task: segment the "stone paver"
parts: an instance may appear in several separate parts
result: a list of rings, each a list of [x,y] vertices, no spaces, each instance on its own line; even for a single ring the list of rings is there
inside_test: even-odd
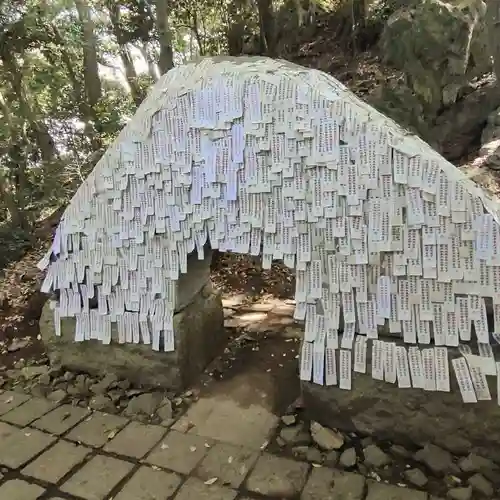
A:
[[[102,446],[116,434],[121,428],[125,426],[128,420],[119,416],[106,414],[101,412],[95,412],[69,432],[67,439],[71,440],[97,448]]]
[[[18,428],[6,423],[0,422],[0,440],[2,440],[12,433],[18,432]]]
[[[29,399],[29,396],[15,392],[11,391],[4,391],[0,396],[0,416],[8,412],[14,408],[25,402]]]
[[[156,470],[146,466],[142,466],[126,484],[118,495],[114,497],[114,500],[162,500],[171,497],[182,482],[182,478],[175,473]]]
[[[189,478],[179,491],[174,500],[234,500],[237,495],[237,491],[231,489],[217,484],[208,485],[196,478]]]
[[[321,468],[313,468],[305,487],[302,493],[301,500],[361,500],[364,494],[365,478],[360,474],[338,471],[323,467]]]
[[[132,421],[123,429],[104,447],[104,451],[132,457],[139,459],[145,456],[160,440],[166,432],[166,429],[160,426],[142,424],[138,422]]]
[[[17,430],[1,440],[0,447],[0,464],[13,468],[18,468],[25,464],[54,442],[56,438],[35,429],[26,428],[21,430]]]
[[[44,489],[37,485],[31,484],[18,479],[8,481],[1,486],[0,487],[0,499],[4,500],[36,500],[44,493]]]
[[[1,417],[3,421],[25,427],[30,424],[30,423],[44,415],[56,406],[56,403],[47,400],[42,398],[32,398],[6,413]]]
[[[309,468],[308,464],[285,458],[278,457],[265,453],[259,458],[255,467],[248,479],[246,483],[248,490],[263,495],[272,496],[280,498],[290,498],[299,494],[306,482],[307,475]]]
[[[195,435],[184,434],[171,430],[162,442],[158,444],[148,456],[145,461],[154,465],[166,468],[178,473],[189,474],[203,458],[212,444],[212,441]]]
[[[62,479],[73,467],[82,462],[91,451],[91,449],[61,440],[31,463],[22,470],[23,475],[29,476],[51,483],[56,483]]]
[[[66,432],[82,420],[89,415],[89,410],[83,408],[70,405],[62,405],[43,416],[34,422],[33,422],[32,426],[55,435],[61,435]]]
[[[200,399],[190,407],[186,414],[173,425],[172,429],[184,432],[189,427],[189,433],[195,434],[216,440],[259,450],[263,443],[267,441],[279,422],[278,417],[265,407],[253,404],[243,407],[232,399],[221,397],[209,397]]]
[[[372,481],[368,481],[368,494],[366,500],[428,500],[428,496],[425,492],[379,483]]]
[[[64,483],[61,487],[61,491],[89,500],[102,500],[107,497],[111,490],[133,469],[133,464],[107,456],[98,455],[94,457]]]
[[[210,450],[197,469],[197,475],[204,481],[217,477],[219,483],[227,484],[234,488],[238,488],[241,485],[248,473],[255,463],[258,457],[258,453],[249,449],[225,443],[216,443]]]

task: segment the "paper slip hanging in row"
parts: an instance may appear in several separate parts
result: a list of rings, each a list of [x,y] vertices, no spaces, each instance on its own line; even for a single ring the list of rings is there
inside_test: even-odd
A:
[[[420,349],[416,346],[407,348],[388,341],[372,340],[371,345],[370,367],[371,377],[375,380],[398,385],[400,389],[415,388],[431,391],[450,392],[450,364],[451,364],[464,403],[475,403],[480,400],[492,400],[486,375],[495,375],[499,381],[500,365],[493,360],[493,372],[489,371],[489,358],[473,355],[469,351],[463,352],[464,356],[449,360],[447,347],[437,347]],[[316,342],[303,341],[300,359],[300,380],[328,386],[337,386],[341,389],[348,390],[352,389],[352,372],[367,374],[367,359],[368,339],[363,336],[357,336],[354,349],[340,349]]]
[[[97,338],[107,343],[115,341],[151,343],[153,349],[173,348],[172,316],[176,302],[176,280],[188,271],[187,256],[193,252],[204,259],[204,246],[262,257],[265,269],[277,258],[296,271],[296,319],[305,321],[306,341],[322,336],[332,340],[342,324],[347,335],[340,362],[340,381],[345,388],[351,387],[349,365],[363,362],[356,354],[355,332],[376,340],[382,328],[400,337],[405,343],[428,345],[422,360],[425,369],[446,351],[435,349],[473,340],[489,344],[487,312],[492,303],[495,333],[500,333],[500,231],[497,207],[480,189],[418,138],[411,136],[351,94],[342,84],[326,74],[279,61],[265,59],[235,62],[208,60],[175,68],[159,80],[133,118],[76,193],[63,216],[50,251],[39,266],[48,270],[41,290],[59,292],[54,318],[77,317],[76,341]],[[402,351],[396,350],[383,377],[396,379]],[[311,374],[311,378],[334,377],[328,370]],[[110,339],[110,323],[123,332]],[[423,378],[428,387],[439,383]]]

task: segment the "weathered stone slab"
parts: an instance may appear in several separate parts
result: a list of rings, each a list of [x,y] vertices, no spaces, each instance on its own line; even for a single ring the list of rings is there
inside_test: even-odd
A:
[[[238,488],[242,483],[250,470],[258,458],[258,453],[254,450],[223,443],[218,443],[210,449],[207,455],[197,469],[197,474],[202,480],[206,481],[215,477],[218,478],[218,483],[227,484],[234,488]]]
[[[158,386],[174,390],[182,389],[196,378],[204,369],[224,348],[227,342],[227,333],[223,326],[223,311],[220,293],[208,282],[183,309],[174,315],[175,352],[152,351],[151,345],[139,344],[118,344],[116,323],[112,323],[112,345],[105,345],[95,339],[75,344],[74,337],[76,321],[72,318],[63,318],[61,325],[61,337],[55,337],[53,314],[48,303],[44,307],[40,321],[40,331],[52,365],[60,365],[75,371],[81,371],[100,376],[111,373],[129,380],[140,385]],[[189,274],[183,275],[183,280],[188,280]]]
[[[163,467],[182,474],[190,474],[193,470],[206,454],[213,442],[195,435],[184,434],[174,431],[170,431],[164,440],[155,447],[145,460],[145,462],[158,466]]]
[[[91,451],[91,449],[61,440],[52,447],[41,455],[22,470],[23,475],[33,477],[43,481],[55,484],[60,480],[78,464],[82,462]]]
[[[283,499],[296,497],[300,493],[306,482],[309,465],[305,463],[299,462],[285,458],[278,457],[265,453],[259,459],[254,469],[250,475],[246,483],[248,490],[265,496],[270,496]]]
[[[378,438],[394,440],[403,444],[409,442],[423,445],[427,442],[440,442],[446,436],[456,435],[469,442],[472,451],[491,459],[500,461],[500,408],[497,404],[496,378],[488,377],[492,401],[480,401],[475,404],[464,404],[457,385],[454,373],[450,367],[451,392],[424,391],[423,389],[399,389],[397,385],[375,380],[371,376],[371,349],[367,350],[367,374],[352,373],[352,391],[341,390],[337,387],[328,387],[310,383],[302,383],[302,390],[305,407],[309,417],[328,427],[370,434],[376,434]],[[450,360],[458,354],[455,349],[448,348]]]
[[[7,481],[7,482],[0,487],[0,498],[8,500],[36,500],[44,491],[44,489],[37,485],[31,484],[25,481],[18,479]]]
[[[106,414],[99,412],[95,412],[77,426],[67,435],[67,439],[93,447],[102,447],[108,440],[112,439],[117,432],[127,424],[127,419],[119,416]]]
[[[179,419],[171,428],[185,433],[188,428],[189,433],[257,450],[268,440],[271,434],[278,424],[279,418],[264,406],[257,403],[244,406],[225,394],[205,395],[191,406],[184,416]]]
[[[0,446],[0,464],[5,465],[11,468],[17,468],[22,466],[45,449],[55,441],[54,437],[34,429],[27,428],[13,432],[3,439]]]
[[[89,410],[83,408],[70,405],[63,405],[46,414],[34,422],[31,426],[55,435],[61,435],[66,432],[82,420],[89,415]]]
[[[217,484],[207,485],[198,479],[194,478],[189,478],[179,491],[175,498],[177,500],[234,500],[237,495],[237,491],[231,489]]]
[[[155,470],[149,467],[143,466],[142,465],[113,500],[144,500],[165,499],[170,498],[181,483],[182,479],[177,474],[160,470]]]
[[[362,475],[354,473],[344,472],[330,469],[323,467],[313,469],[302,494],[301,500],[362,500],[364,495],[365,479]]]
[[[24,394],[17,393],[12,391],[6,391],[0,394],[0,416],[10,411],[28,400],[30,397]]]
[[[8,412],[1,417],[3,421],[21,426],[25,426],[47,413],[56,406],[56,404],[46,399],[40,398],[32,398],[19,406]]]
[[[140,459],[154,447],[160,440],[166,432],[166,429],[160,426],[147,425],[132,421],[122,430],[104,447],[103,451]]]
[[[115,486],[132,470],[134,464],[106,456],[98,455],[94,457],[65,482],[60,489],[66,493],[89,500],[104,500]]]

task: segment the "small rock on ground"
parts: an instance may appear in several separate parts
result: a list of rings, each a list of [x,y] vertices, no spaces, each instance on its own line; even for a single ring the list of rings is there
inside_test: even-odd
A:
[[[172,419],[173,415],[173,411],[172,404],[169,399],[164,399],[161,405],[156,411],[157,414],[163,421]]]
[[[340,449],[344,443],[344,436],[340,432],[324,427],[320,424],[316,422],[311,422],[310,430],[313,441],[322,449],[328,451]]]
[[[339,454],[337,451],[333,450],[329,452],[326,455],[324,462],[325,465],[330,467],[334,467],[336,466],[339,459]]]
[[[494,489],[491,483],[480,473],[476,473],[468,479],[468,484],[475,490],[479,492],[488,497],[493,495]]]
[[[89,405],[91,409],[105,412],[110,413],[116,412],[116,408],[114,404],[111,399],[106,396],[102,394],[99,394],[91,398]]]
[[[461,470],[465,472],[477,472],[485,470],[492,470],[497,468],[495,464],[490,460],[475,454],[471,453],[466,457],[462,458],[458,463]]]
[[[424,448],[418,451],[414,456],[415,460],[424,464],[433,472],[438,475],[443,475],[447,473],[455,474],[460,472],[458,466],[453,461],[453,456],[447,451],[431,443],[427,443]]]
[[[290,426],[295,424],[297,419],[295,415],[291,414],[289,415],[285,415],[281,417],[281,420],[285,426]]]
[[[67,394],[64,390],[60,389],[57,389],[46,396],[48,400],[55,402],[60,402],[64,400],[66,398]]]
[[[323,462],[323,457],[321,453],[317,448],[309,447],[307,452],[306,455],[306,460],[313,463],[320,464]]]
[[[288,427],[284,427],[280,432],[279,436],[286,444],[294,446],[296,445],[305,444],[303,445],[309,444],[310,440],[309,435],[305,432],[302,423],[297,425]]]
[[[390,450],[393,454],[398,456],[400,457],[407,458],[411,456],[411,454],[407,449],[400,445],[395,444],[391,446]]]
[[[145,415],[150,416],[154,414],[160,403],[163,398],[162,394],[158,393],[144,393],[146,394],[141,394],[132,398],[129,403],[125,411],[126,415],[132,416],[135,415]]]
[[[471,500],[472,496],[472,487],[468,486],[470,487],[465,487],[453,488],[449,490],[447,495],[450,500]]]
[[[356,463],[357,459],[356,452],[354,448],[349,448],[343,452],[340,457],[339,463],[342,467],[347,468],[353,467]]]
[[[365,457],[364,462],[367,466],[372,467],[382,467],[391,463],[392,461],[391,457],[384,452],[376,445],[372,444],[363,449],[364,457]]]
[[[404,476],[408,482],[416,486],[420,487],[424,487],[428,482],[428,478],[421,470],[417,468],[413,468],[405,471]]]

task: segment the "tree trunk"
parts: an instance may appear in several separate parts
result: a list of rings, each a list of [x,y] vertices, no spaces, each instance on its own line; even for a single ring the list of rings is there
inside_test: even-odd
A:
[[[497,81],[497,87],[500,87],[500,0],[487,0],[486,5],[487,3],[486,19],[488,30],[488,35],[490,47],[490,54],[493,58],[494,64],[494,70]]]
[[[82,28],[83,46],[84,80],[87,99],[90,106],[93,109],[99,101],[102,95],[102,91],[98,68],[97,43],[94,31],[94,24],[91,17],[90,9],[85,0],[74,0]]]
[[[143,99],[142,91],[138,83],[138,79],[134,64],[128,48],[126,45],[119,45],[119,51],[124,68],[127,81],[130,88],[131,94],[134,101],[137,106],[139,106]]]
[[[173,57],[172,40],[168,22],[168,7],[167,0],[155,0],[156,6],[156,20],[159,37],[160,49],[159,66],[161,74],[165,73],[169,70],[174,67]]]
[[[260,25],[261,41],[261,45],[265,45],[265,53],[271,57],[276,57],[276,33],[274,15],[273,11],[272,0],[257,0],[258,6]]]
[[[13,93],[17,98],[22,115],[28,123],[35,137],[41,156],[43,162],[51,162],[57,155],[57,150],[53,139],[50,134],[48,128],[42,120],[38,119],[38,115],[33,109],[26,92],[21,71],[17,64],[13,52],[8,49],[10,48],[5,46],[1,48],[1,58],[4,66],[5,72],[8,76]]]
[[[245,24],[244,15],[246,4],[245,0],[235,0],[229,3],[229,15],[227,33],[227,37],[228,51],[230,56],[237,56],[242,54],[244,46]]]
[[[147,43],[144,42],[138,47],[144,59],[148,66],[148,72],[151,78],[155,81],[157,81],[159,77],[159,73],[158,68],[154,61],[150,56],[148,49]]]
[[[12,191],[12,188],[8,180],[0,174],[0,196],[6,208],[13,226],[21,228],[27,232],[30,228],[30,223],[23,210],[18,205],[15,195]]]

